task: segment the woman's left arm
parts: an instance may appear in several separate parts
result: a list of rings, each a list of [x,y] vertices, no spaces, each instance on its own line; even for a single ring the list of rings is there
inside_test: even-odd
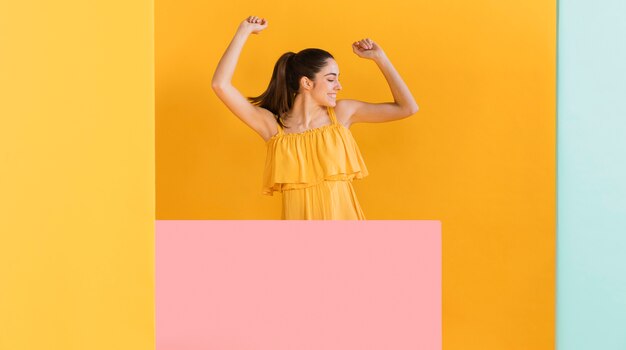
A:
[[[381,70],[389,85],[395,102],[383,103],[371,103],[355,100],[343,100],[337,101],[345,111],[345,115],[350,115],[348,125],[361,122],[387,122],[406,118],[416,113],[419,108],[409,89],[380,46],[369,39],[364,39],[353,44],[353,50],[359,57],[373,60]]]

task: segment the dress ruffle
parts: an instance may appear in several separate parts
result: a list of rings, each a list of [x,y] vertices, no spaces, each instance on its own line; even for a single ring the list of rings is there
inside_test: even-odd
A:
[[[267,154],[263,182],[263,194],[267,195],[292,189],[299,189],[317,185],[326,180],[346,180],[361,179],[369,174],[359,149],[349,129],[337,122],[301,133],[287,134],[280,132],[267,141]]]

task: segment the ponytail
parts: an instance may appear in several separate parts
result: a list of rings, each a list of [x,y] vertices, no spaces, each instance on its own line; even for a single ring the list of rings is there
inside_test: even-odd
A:
[[[265,92],[256,97],[248,97],[248,100],[253,104],[271,111],[274,115],[278,123],[281,127],[285,128],[283,121],[287,113],[291,110],[297,94],[299,90],[299,80],[303,75],[313,80],[316,74],[327,64],[326,60],[333,57],[331,54],[324,50],[313,48],[308,48],[297,53],[291,52],[284,53],[277,61],[274,68],[270,82]]]
[[[284,128],[285,126],[282,121],[283,117],[292,108],[298,89],[297,83],[295,90],[287,80],[288,74],[289,64],[293,57],[297,54],[293,52],[287,52],[281,56],[275,64],[271,79],[266,91],[259,96],[255,97],[248,97],[248,100],[255,105],[265,108],[272,112],[280,126]]]

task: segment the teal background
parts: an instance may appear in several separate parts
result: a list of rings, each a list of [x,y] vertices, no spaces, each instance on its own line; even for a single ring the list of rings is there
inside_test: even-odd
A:
[[[626,348],[626,71],[626,0],[560,0],[559,5],[558,32],[558,72],[557,196],[557,350],[590,349],[617,350]]]

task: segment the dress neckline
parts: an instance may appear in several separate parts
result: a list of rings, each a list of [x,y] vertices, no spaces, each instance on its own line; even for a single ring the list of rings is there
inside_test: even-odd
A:
[[[327,129],[334,127],[346,127],[339,123],[337,124],[330,124],[319,127],[306,130],[301,132],[295,133],[290,133],[286,134],[284,133],[280,133],[280,132],[272,136],[266,143],[266,144],[275,139],[282,137],[296,137],[308,134],[312,134],[321,132]]]
[[[269,139],[266,143],[268,143],[272,140],[276,138],[284,136],[286,137],[299,136],[307,134],[314,133],[325,130],[331,127],[336,126],[343,126],[336,118],[333,107],[327,106],[327,110],[329,118],[332,123],[295,133],[285,133],[283,128],[277,123],[278,132]]]
[[[319,127],[308,129],[300,132],[294,133],[286,133],[285,134],[284,129],[282,134],[285,136],[294,135],[299,135],[314,132],[318,130],[324,129],[331,126],[336,125],[332,123],[331,124],[327,124]]]

